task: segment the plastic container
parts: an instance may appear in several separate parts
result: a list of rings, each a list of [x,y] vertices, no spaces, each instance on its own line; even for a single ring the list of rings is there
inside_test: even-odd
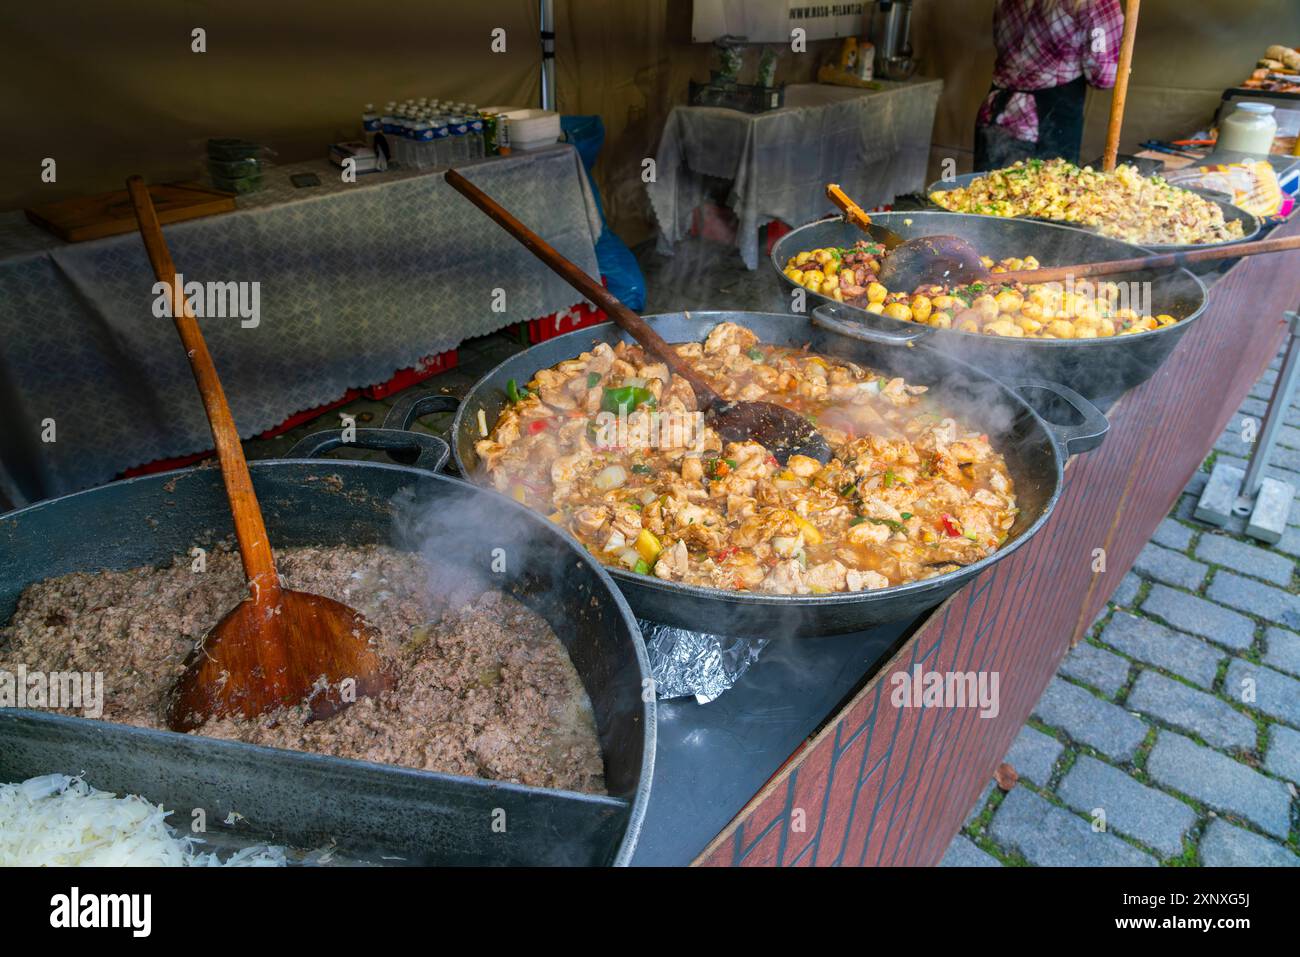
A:
[[[485,107],[483,112],[494,112],[507,118],[509,132],[508,137],[509,147],[514,150],[536,150],[559,141],[561,134],[560,117],[558,113],[544,110],[503,106]]]
[[[1269,155],[1277,132],[1277,123],[1273,115],[1274,109],[1273,104],[1246,101],[1238,103],[1235,110],[1221,121],[1216,149],[1259,155]]]

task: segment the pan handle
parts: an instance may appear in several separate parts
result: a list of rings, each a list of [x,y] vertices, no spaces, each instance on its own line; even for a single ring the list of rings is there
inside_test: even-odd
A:
[[[290,449],[285,458],[315,458],[335,449],[346,446],[364,449],[388,452],[400,461],[435,473],[441,471],[449,459],[450,448],[444,440],[430,434],[386,428],[363,428],[355,430],[355,439],[345,442],[342,429],[320,431],[306,436]]]
[[[383,423],[383,428],[408,431],[420,417],[437,412],[455,412],[460,404],[460,399],[442,393],[405,394],[394,402]]]
[[[1036,410],[1057,443],[1067,456],[1080,454],[1096,448],[1101,445],[1109,429],[1109,422],[1103,413],[1090,401],[1070,388],[1051,381],[1031,378],[1019,378],[1006,384]],[[1049,421],[1036,407],[1032,399],[1025,392],[1039,389],[1051,394],[1071,407],[1081,417],[1077,424],[1062,424]]]
[[[918,342],[932,335],[934,331],[933,327],[916,325],[916,329],[907,331],[878,329],[867,325],[859,319],[851,318],[845,307],[838,304],[825,303],[814,309],[810,318],[812,324],[827,331],[846,337],[873,344],[892,345],[906,345]]]

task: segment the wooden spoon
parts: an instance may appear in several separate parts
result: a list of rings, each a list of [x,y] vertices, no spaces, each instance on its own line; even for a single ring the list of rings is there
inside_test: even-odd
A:
[[[1140,271],[1183,266],[1194,263],[1239,258],[1300,249],[1300,236],[1269,239],[1118,260],[1081,264],[1044,267],[1036,270],[1021,270],[987,274],[986,281],[997,283],[1021,282],[1028,283],[1042,283],[1135,271]]]
[[[1102,171],[1112,172],[1117,164],[1119,144],[1130,74],[1141,0],[1127,0],[1120,50],[1108,124],[1107,138],[1102,161]]]
[[[863,210],[835,184],[827,184],[826,195],[842,212],[846,221],[858,226],[875,241],[882,244],[886,251],[880,267],[880,282],[890,289],[914,289],[922,285],[958,285],[982,280],[987,272],[978,254],[966,240],[948,235],[927,236],[904,240],[901,235],[875,224]]]
[[[763,446],[783,465],[792,454],[805,455],[825,464],[832,457],[829,445],[806,418],[775,403],[726,400],[649,325],[602,286],[552,247],[481,190],[456,171],[450,170],[445,174],[446,182],[472,202],[580,293],[602,309],[650,353],[690,384],[707,421],[727,441],[753,441]]]
[[[361,696],[374,694],[392,685],[374,648],[374,633],[359,613],[329,598],[283,588],[275,567],[270,543],[231,412],[194,314],[176,282],[176,272],[144,179],[134,175],[126,182],[146,249],[157,279],[173,289],[173,319],[187,353],[210,425],[233,518],[241,558],[252,594],[220,620],[190,655],[167,703],[167,724],[174,731],[190,731],[210,719],[241,715],[250,719],[280,707],[307,703],[316,719],[333,714]],[[353,682],[348,694],[341,683]]]

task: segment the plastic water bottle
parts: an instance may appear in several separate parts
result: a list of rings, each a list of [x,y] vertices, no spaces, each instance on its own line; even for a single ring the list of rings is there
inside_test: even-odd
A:
[[[429,169],[434,166],[432,125],[422,114],[416,121],[413,127],[413,135],[415,155],[414,164],[417,169]]]
[[[397,146],[400,134],[400,128],[397,121],[396,110],[396,104],[391,101],[385,105],[384,112],[381,118],[381,127],[388,150],[389,160],[398,163]]]
[[[364,139],[368,146],[373,147],[376,135],[382,132],[381,116],[375,110],[374,105],[367,103],[362,115],[362,126]]]
[[[469,146],[469,159],[473,160],[482,159],[485,155],[484,132],[484,123],[482,117],[472,112],[467,118],[469,130],[467,138]]]
[[[452,115],[449,119],[449,127],[451,147],[449,156],[452,166],[468,160],[468,126],[462,116]]]
[[[431,123],[433,138],[433,169],[446,169],[452,165],[450,157],[450,136],[449,127],[445,119],[435,116]]]

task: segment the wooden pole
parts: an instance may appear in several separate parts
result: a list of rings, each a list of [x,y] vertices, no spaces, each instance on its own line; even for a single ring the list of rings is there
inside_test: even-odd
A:
[[[1103,171],[1112,171],[1116,165],[1121,131],[1139,12],[1140,0],[1127,0],[1121,48],[1112,100],[1106,145],[1103,157]]]

